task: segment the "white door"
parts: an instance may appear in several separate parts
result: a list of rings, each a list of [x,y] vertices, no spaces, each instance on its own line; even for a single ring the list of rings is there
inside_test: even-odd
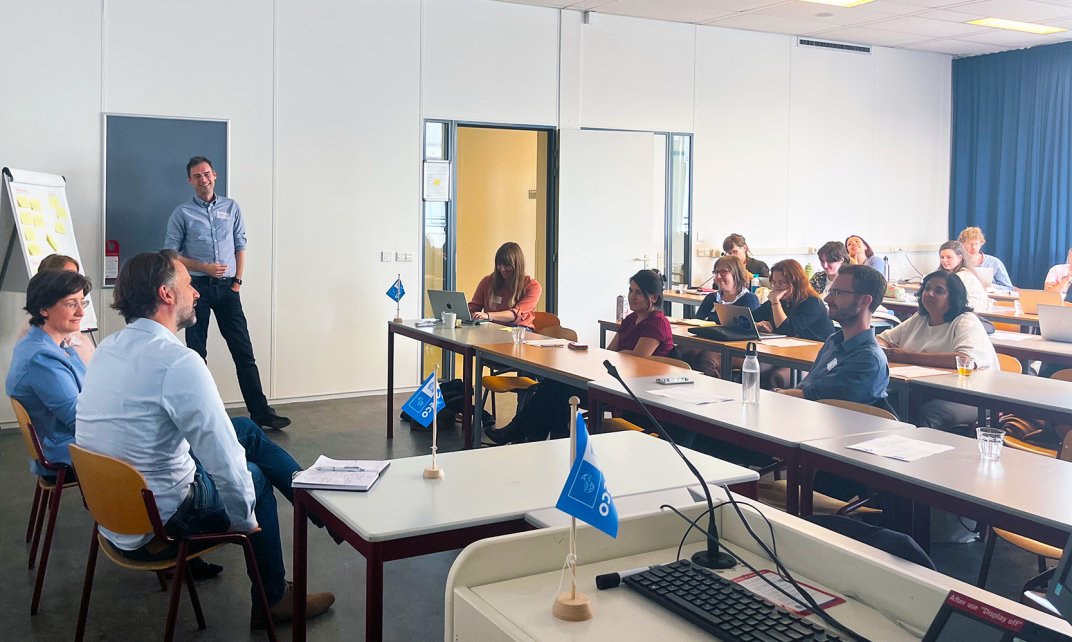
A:
[[[576,330],[581,340],[595,345],[598,338],[598,319],[614,319],[616,297],[627,293],[629,277],[643,267],[660,268],[664,235],[662,199],[655,205],[657,191],[662,191],[664,168],[656,163],[652,133],[562,130],[560,140],[558,255],[558,314],[564,326]]]

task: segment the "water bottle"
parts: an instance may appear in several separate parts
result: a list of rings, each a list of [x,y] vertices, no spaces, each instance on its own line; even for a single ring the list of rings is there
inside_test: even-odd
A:
[[[804,268],[805,274],[807,279],[810,280],[814,273],[814,267],[809,261]]]
[[[759,274],[753,274],[753,276],[750,287],[750,292],[754,293],[759,289],[760,285],[760,279]]]
[[[745,403],[759,403],[760,379],[760,368],[758,360],[756,344],[753,342],[748,342],[746,349],[746,355],[743,363],[742,372],[742,401]]]
[[[616,302],[616,322],[621,323],[624,317],[624,296],[618,295]]]
[[[887,282],[887,284],[890,280],[890,269],[889,260],[887,256],[883,256],[883,275]]]

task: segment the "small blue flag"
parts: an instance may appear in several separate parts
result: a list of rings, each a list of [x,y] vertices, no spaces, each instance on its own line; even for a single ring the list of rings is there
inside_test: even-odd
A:
[[[399,276],[385,294],[397,303],[405,295],[405,291],[400,276]]]
[[[403,411],[416,420],[425,428],[431,426],[433,414],[437,413],[445,408],[445,404],[441,391],[435,378],[434,371],[422,383],[420,387],[405,403],[402,407]],[[432,409],[433,395],[437,401],[434,413]]]
[[[574,463],[555,508],[587,523],[613,537],[617,536],[619,522],[616,508],[590,441],[583,417],[578,412],[576,431],[576,451]]]

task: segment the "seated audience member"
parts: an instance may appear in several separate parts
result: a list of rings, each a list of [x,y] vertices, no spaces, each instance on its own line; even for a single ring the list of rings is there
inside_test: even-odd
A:
[[[124,266],[117,279],[112,307],[122,314],[129,326],[103,341],[85,378],[77,410],[76,443],[89,450],[121,459],[139,470],[155,495],[160,516],[172,537],[231,530],[250,533],[249,537],[275,623],[284,623],[293,615],[293,593],[286,579],[274,488],[291,500],[291,477],[300,467],[287,452],[269,440],[248,417],[229,418],[205,362],[177,338],[176,333],[194,323],[197,294],[187,270],[173,249],[133,256]],[[175,555],[174,548],[151,535],[127,535],[100,529],[118,553],[133,560],[150,561]],[[307,597],[308,618],[324,613],[335,600],[331,593],[313,593]],[[267,615],[254,605],[251,615],[252,628],[265,628]]]
[[[495,255],[495,270],[480,281],[468,305],[470,313],[474,319],[486,319],[505,325],[524,326],[532,329],[535,316],[535,309],[542,292],[542,287],[537,281],[525,273],[525,259],[520,246],[513,242],[508,242],[499,247]]]
[[[973,313],[967,302],[967,294],[962,281],[952,277],[943,269],[925,276],[921,287],[918,312],[895,328],[888,329],[877,338],[889,361],[938,368],[956,368],[956,356],[972,357],[978,368],[997,368],[998,364],[996,353],[979,318]],[[933,400],[922,405],[919,425],[948,430],[954,426],[973,422],[977,416],[977,408],[942,400]]]
[[[753,274],[765,278],[769,277],[769,268],[765,262],[753,258],[747,244],[745,239],[742,235],[734,233],[726,237],[723,242],[723,250],[726,255],[731,255],[736,257],[743,263],[745,271],[749,274],[749,280],[750,282]]]
[[[771,269],[771,291],[766,301],[753,314],[760,332],[773,332],[793,337],[819,341],[823,341],[835,331],[822,300],[808,282],[804,271],[798,262],[792,259],[786,259],[775,264]],[[779,388],[789,385],[789,368],[774,368],[766,364],[760,364],[766,385]]]
[[[1063,295],[1067,294],[1070,277],[1072,273],[1072,249],[1069,249],[1065,263],[1057,264],[1051,267],[1046,276],[1044,283],[1044,289],[1047,291],[1054,291],[1059,292]]]
[[[719,258],[716,262],[713,269],[716,291],[708,294],[700,304],[696,318],[718,323],[719,319],[714,307],[715,303],[738,305],[754,311],[759,307],[759,300],[749,289],[751,275],[746,274],[742,263],[735,257],[727,255]],[[719,376],[721,355],[717,351],[701,350],[689,350],[683,354],[683,358],[697,369],[711,376]]]
[[[817,255],[821,269],[812,276],[809,282],[816,292],[824,296],[831,286],[841,266],[849,261],[849,254],[844,244],[836,241],[829,241],[819,248]]]
[[[957,241],[947,241],[940,246],[939,256],[941,269],[949,273],[956,274],[966,289],[968,305],[974,310],[985,311],[989,308],[989,298],[985,288],[973,269],[967,265],[964,247]]]
[[[25,310],[30,314],[29,331],[15,346],[6,380],[6,394],[24,406],[36,430],[44,456],[51,462],[69,465],[71,461],[67,446],[74,441],[76,405],[87,367],[67,339],[73,333],[78,334],[84,311],[85,297],[92,288],[90,281],[77,272],[45,269],[34,276],[28,283]],[[53,472],[32,463],[31,470],[36,475],[55,476]]]
[[[876,341],[874,330],[870,327],[871,315],[877,308],[885,292],[886,282],[882,274],[869,266],[847,265],[841,267],[826,297],[830,319],[838,322],[842,328],[827,338],[817,357],[814,365],[796,389],[778,391],[783,393],[812,400],[837,399],[889,408],[886,402],[889,373],[887,359]]]
[[[967,266],[972,268],[981,267],[992,269],[994,273],[993,282],[995,286],[1009,290],[1015,289],[1005,265],[1000,259],[991,255],[985,255],[980,251],[986,242],[983,232],[979,227],[966,227],[959,235],[957,240],[962,244],[966,253],[965,260]]]
[[[884,262],[881,257],[876,256],[868,243],[858,235],[847,237],[844,244],[849,255],[851,264],[860,265],[867,265],[877,270],[881,273],[884,273]]]
[[[671,356],[676,353],[670,325],[662,310],[662,277],[657,270],[638,271],[630,280],[627,300],[631,313],[623,319],[619,330],[607,349],[644,357],[655,356]],[[539,383],[530,399],[507,425],[498,429],[491,427],[485,429],[486,436],[498,445],[528,441],[542,441],[548,437],[559,438],[568,436],[569,414],[568,398],[575,395],[583,401],[587,398],[586,391],[551,379],[544,379]]]
[[[79,329],[68,334],[64,340],[67,346],[74,348],[84,365],[88,366],[95,349],[94,343],[83,335]],[[47,270],[58,270],[80,273],[80,267],[77,261],[69,256],[58,254],[51,254],[43,259],[38,267],[38,273]],[[22,328],[16,340],[21,340],[27,333],[30,326],[28,325]]]

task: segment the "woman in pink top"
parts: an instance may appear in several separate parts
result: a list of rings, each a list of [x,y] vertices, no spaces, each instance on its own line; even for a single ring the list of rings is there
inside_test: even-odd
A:
[[[542,292],[542,287],[536,280],[525,274],[525,259],[520,246],[514,242],[509,242],[502,245],[495,254],[495,270],[481,280],[468,305],[470,313],[474,320],[486,319],[497,323],[532,328],[535,315],[535,309]]]

